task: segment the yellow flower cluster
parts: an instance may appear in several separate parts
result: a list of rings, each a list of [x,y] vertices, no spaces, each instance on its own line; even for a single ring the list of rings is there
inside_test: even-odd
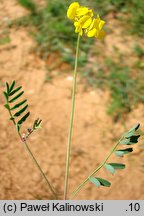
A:
[[[94,14],[92,10],[87,7],[83,6],[80,6],[78,2],[73,2],[69,7],[67,11],[67,17],[74,22],[75,30],[76,33],[80,33],[81,37],[82,36],[84,32],[88,37],[95,37],[98,39],[102,39],[104,38],[106,34],[102,29],[105,23],[105,21],[101,20],[98,14],[96,18],[93,18]]]

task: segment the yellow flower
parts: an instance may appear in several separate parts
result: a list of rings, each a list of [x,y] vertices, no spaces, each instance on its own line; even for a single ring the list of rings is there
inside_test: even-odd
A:
[[[67,17],[73,21],[74,23],[75,28],[75,32],[78,33],[82,36],[84,32],[88,37],[95,37],[98,39],[102,39],[104,38],[106,34],[102,29],[105,23],[105,21],[101,20],[99,16],[96,16],[98,17],[93,19],[93,17],[94,15],[92,10],[87,7],[83,6],[80,6],[78,2],[73,2],[69,7],[67,11]]]
[[[83,29],[87,29],[91,24],[92,22],[92,18],[90,16],[84,15],[86,16],[82,16],[79,20],[74,22],[74,26],[76,27],[75,32],[78,33],[79,32],[82,37],[83,31]]]
[[[76,11],[76,17],[80,18],[82,16],[88,15],[92,17],[93,15],[93,11],[90,9],[86,7],[80,6]]]
[[[87,28],[85,33],[86,33],[88,37],[96,37],[98,39],[102,39],[104,38],[106,34],[102,29],[105,23],[105,21],[101,20],[98,14],[97,18],[93,19],[93,21],[89,27],[90,28]]]
[[[78,2],[73,2],[69,7],[67,11],[67,17],[72,20],[74,20],[75,19],[77,10],[80,6]]]

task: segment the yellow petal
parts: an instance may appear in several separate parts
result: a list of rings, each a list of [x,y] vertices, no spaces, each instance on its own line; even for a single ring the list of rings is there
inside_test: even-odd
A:
[[[91,10],[89,10],[87,14],[88,16],[93,17],[94,15],[93,11]]]
[[[91,23],[91,24],[88,29],[89,30],[93,29],[94,28],[95,18],[94,18]]]
[[[77,10],[80,6],[78,2],[74,2],[71,4],[70,5],[67,11],[67,16],[69,19],[74,20],[76,16],[76,12]]]
[[[78,17],[85,15],[89,12],[89,9],[86,7],[79,7],[77,10],[76,14],[78,15],[76,16],[80,16]]]
[[[91,16],[90,18],[86,20],[84,24],[83,23],[82,28],[88,28],[91,24],[92,20]]]
[[[94,21],[93,27],[97,29],[99,29],[99,27],[100,19],[98,18],[97,17]]]
[[[100,19],[99,26],[99,30],[101,30],[105,23],[105,21],[101,20]]]
[[[97,32],[96,28],[93,28],[93,29],[87,32],[87,36],[90,37],[95,37],[95,36]]]
[[[97,30],[101,30],[105,23],[106,22],[100,19],[100,18],[98,14],[96,19],[95,19],[93,27],[99,29]]]
[[[105,35],[106,37],[106,32],[102,30],[102,32],[101,30],[96,38],[100,40],[104,39]]]
[[[88,16],[82,16],[84,17],[80,18],[78,22],[80,23],[83,29],[84,29],[88,28],[91,24],[92,22],[92,18]]]

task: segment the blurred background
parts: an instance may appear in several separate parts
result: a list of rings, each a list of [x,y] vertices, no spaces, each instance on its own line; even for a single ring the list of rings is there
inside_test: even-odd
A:
[[[69,189],[69,194],[95,169],[108,153],[111,147],[121,136],[125,132],[137,123],[141,123],[143,132],[144,110],[144,37],[144,1],[140,0],[94,0],[78,2],[83,5],[90,7],[106,21],[105,28],[107,35],[104,41],[99,41],[85,37],[81,38],[80,47],[75,115],[72,142]],[[6,81],[16,80],[18,86],[22,85],[25,92],[25,98],[28,98],[30,117],[23,127],[23,133],[31,126],[34,120],[38,117],[42,119],[42,129],[30,137],[28,144],[48,177],[59,194],[63,194],[65,167],[65,159],[71,101],[71,93],[73,69],[75,57],[76,36],[72,22],[66,18],[67,8],[72,1],[48,0],[0,0],[0,87],[2,93]],[[0,99],[0,107],[1,111],[0,120],[0,199],[52,199],[51,195],[47,192],[46,187],[40,175],[20,141],[9,118],[7,111],[3,106],[5,102],[1,92]],[[113,185],[109,188],[97,188],[89,182],[75,199],[144,199],[144,146],[142,137],[139,143],[134,146],[134,152],[120,159],[114,156],[109,162],[118,162],[126,164],[126,169],[118,172],[113,176],[103,169],[98,175],[109,180]]]

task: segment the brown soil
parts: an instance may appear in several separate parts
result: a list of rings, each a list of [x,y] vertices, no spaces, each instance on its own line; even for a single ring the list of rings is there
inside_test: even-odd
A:
[[[11,42],[5,45],[0,45],[0,73],[1,91],[4,90],[4,82],[10,82],[15,79],[18,85],[22,85],[25,91],[25,97],[28,98],[31,114],[30,118],[27,122],[27,127],[31,126],[33,120],[39,117],[43,120],[42,129],[31,136],[28,143],[35,156],[56,190],[61,194],[63,193],[65,166],[65,158],[71,101],[71,87],[72,85],[71,72],[64,74],[56,67],[52,73],[56,75],[51,82],[45,82],[46,74],[45,67],[45,63],[30,51],[34,43],[28,33],[27,29],[19,28],[10,28],[10,34]],[[114,123],[112,119],[107,113],[107,107],[110,100],[110,93],[99,89],[95,90],[90,88],[85,91],[85,86],[78,77],[75,113],[70,165],[69,193],[71,193],[96,167],[105,157],[108,153],[111,147],[120,136],[124,132],[129,129],[137,122],[142,123],[144,118],[144,107],[140,104],[137,108],[127,115],[125,123]],[[47,192],[45,184],[24,147],[20,141],[11,122],[7,120],[9,117],[7,111],[3,106],[5,102],[1,92],[0,101],[1,99],[0,108],[1,112],[0,121],[0,199],[52,199],[51,193]],[[126,169],[118,172],[113,176],[106,171],[102,170],[100,176],[109,180],[112,184],[110,188],[97,188],[89,182],[75,199],[144,199],[144,189],[143,184],[144,180],[143,155],[143,143],[142,138],[140,143],[134,146],[134,152],[122,158],[118,158],[113,155],[111,162],[120,162],[126,164]],[[2,21],[1,26],[4,27],[6,20],[16,18],[23,15],[27,12],[17,4],[15,0],[8,1],[0,0],[0,16]],[[110,44],[107,38],[104,46],[106,51],[110,50]],[[127,49],[126,43],[124,48],[124,43],[122,49]],[[111,32],[111,36],[115,34],[115,32]],[[22,129],[26,132],[26,127]]]

